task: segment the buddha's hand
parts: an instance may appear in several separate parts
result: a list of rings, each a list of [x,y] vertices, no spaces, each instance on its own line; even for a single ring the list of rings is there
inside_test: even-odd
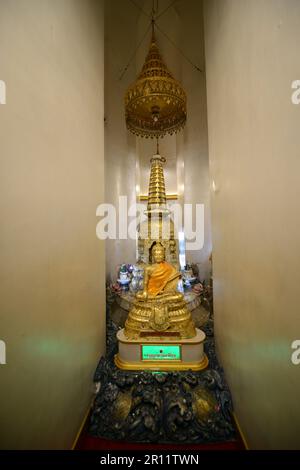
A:
[[[138,292],[136,295],[136,297],[140,300],[147,300],[148,296],[148,294],[146,290],[141,291],[143,292]]]

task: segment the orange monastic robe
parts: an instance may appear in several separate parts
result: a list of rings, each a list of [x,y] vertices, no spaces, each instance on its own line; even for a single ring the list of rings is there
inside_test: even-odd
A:
[[[180,276],[176,269],[170,264],[165,261],[159,263],[151,274],[148,284],[148,292],[151,296],[155,296],[163,290],[168,282]]]

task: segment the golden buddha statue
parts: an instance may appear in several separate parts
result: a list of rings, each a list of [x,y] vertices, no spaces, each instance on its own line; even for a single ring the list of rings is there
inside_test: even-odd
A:
[[[154,260],[153,264],[146,266],[144,273],[144,280],[143,291],[136,294],[136,298],[141,301],[152,299],[177,300],[182,299],[183,295],[176,291],[177,284],[181,274],[175,269],[175,267],[165,261],[165,249],[160,243],[156,243],[152,250],[152,255]]]
[[[130,312],[126,321],[124,334],[127,339],[134,339],[153,336],[177,338],[181,339],[194,337],[196,334],[195,326],[192,320],[190,311],[186,308],[186,303],[182,294],[176,290],[180,274],[175,267],[165,261],[165,250],[162,244],[156,243],[152,250],[153,263],[145,267],[144,274],[144,283],[142,292],[136,294],[134,305]]]

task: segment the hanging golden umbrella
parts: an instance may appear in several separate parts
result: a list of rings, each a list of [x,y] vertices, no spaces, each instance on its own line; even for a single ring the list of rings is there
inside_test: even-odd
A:
[[[136,81],[128,89],[125,96],[125,112],[127,128],[133,133],[139,136],[146,137],[163,137],[166,133],[172,134],[182,129],[186,121],[186,95],[180,83],[175,79],[167,68],[160,54],[156,41],[154,33],[154,24],[152,24],[152,36],[149,51],[142,69]]]

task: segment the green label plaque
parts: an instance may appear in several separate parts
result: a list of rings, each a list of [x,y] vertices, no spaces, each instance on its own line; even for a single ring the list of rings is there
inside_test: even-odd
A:
[[[173,361],[171,360],[177,361],[181,360],[181,345],[141,345],[141,355],[143,361]]]

